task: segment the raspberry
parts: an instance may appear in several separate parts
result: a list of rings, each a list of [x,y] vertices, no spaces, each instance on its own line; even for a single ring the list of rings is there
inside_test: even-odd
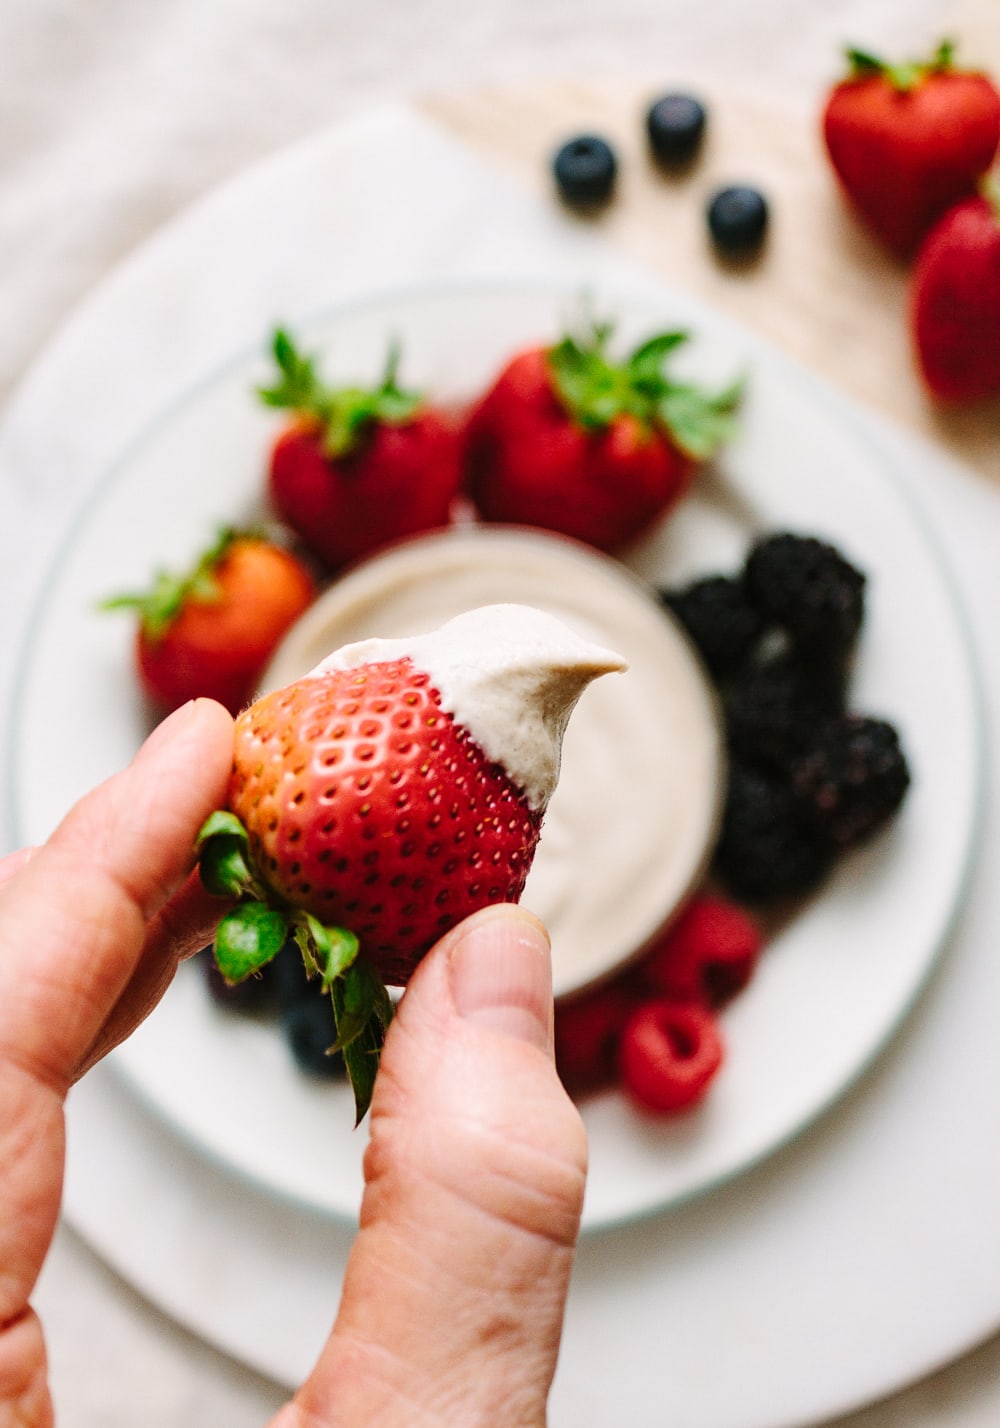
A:
[[[714,869],[731,896],[750,905],[764,905],[806,893],[817,886],[832,866],[833,852],[826,843],[799,821],[790,791],[780,779],[753,765],[735,763],[731,767],[720,836],[715,850]]]
[[[839,852],[865,841],[886,824],[901,806],[910,784],[910,772],[895,727],[883,720],[852,713],[827,726],[812,749],[797,759],[791,767],[791,792],[797,812],[810,829]]]
[[[555,1010],[555,1060],[560,1077],[568,1090],[578,1093],[595,1090],[611,1082],[615,1076],[621,1030],[635,1004],[622,983],[614,982],[572,1000],[558,1003]]]
[[[832,673],[786,653],[750,667],[728,684],[723,695],[723,709],[728,745],[738,758],[761,763],[777,770],[785,770],[790,761],[814,744],[818,730],[830,719],[840,714],[844,707],[845,688]]]
[[[742,581],[721,575],[701,578],[682,588],[660,591],[661,601],[682,625],[712,675],[718,679],[736,669],[747,657],[765,627],[762,617],[748,599]]]
[[[688,1108],[703,1098],[723,1059],[723,1045],[715,1018],[708,1009],[695,1003],[662,999],[642,1004],[634,1011],[623,1029],[619,1054],[619,1068],[624,1089],[638,1105],[647,1110],[670,1113]]]
[[[745,987],[752,975],[761,950],[762,938],[756,922],[741,908],[727,899],[707,894],[693,898],[643,961],[639,970],[642,982],[650,991],[675,1000],[702,1002],[714,1007],[721,1005]]]
[[[760,539],[752,548],[745,563],[744,578],[749,598],[765,619],[786,628],[799,649],[844,657],[853,647],[863,622],[865,578],[835,547],[816,538],[788,533],[776,533]]]

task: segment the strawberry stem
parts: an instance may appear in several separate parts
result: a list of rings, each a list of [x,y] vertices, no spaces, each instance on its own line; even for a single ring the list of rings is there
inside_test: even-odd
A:
[[[658,431],[696,461],[706,459],[735,433],[734,415],[742,398],[744,384],[741,380],[714,394],[689,383],[675,381],[664,369],[674,352],[690,339],[687,331],[666,331],[641,342],[622,363],[610,360],[606,349],[612,330],[610,324],[593,324],[590,333],[580,339],[568,334],[546,353],[554,392],[564,408],[585,430],[601,432],[623,415],[630,415],[651,431]]]
[[[300,951],[308,978],[319,977],[323,991],[331,996],[338,1038],[329,1051],[341,1051],[354,1095],[357,1126],[369,1108],[385,1032],[393,1016],[393,1004],[385,987],[371,965],[359,955],[358,937],[346,928],[325,925],[307,911],[290,905],[270,889],[255,868],[247,830],[235,814],[218,809],[202,825],[195,846],[202,883],[211,894],[235,901],[235,906],[218,922],[212,949],[219,969],[226,981],[233,985],[262,970],[292,937]]]
[[[900,93],[909,92],[931,75],[948,72],[954,68],[955,41],[946,38],[941,41],[931,57],[925,60],[892,62],[886,61],[868,51],[848,46],[845,52],[850,67],[849,78],[858,79],[882,76]]]
[[[204,604],[217,603],[223,596],[214,574],[235,540],[250,533],[237,531],[234,527],[224,526],[219,528],[213,544],[200,555],[189,570],[180,574],[161,569],[155,572],[152,586],[144,592],[123,593],[103,600],[99,608],[106,611],[129,609],[138,613],[144,633],[151,640],[156,641],[162,638],[189,600]]]
[[[267,406],[290,410],[300,417],[315,422],[322,432],[324,451],[330,459],[342,459],[355,450],[372,424],[404,425],[411,420],[424,401],[421,394],[404,390],[398,385],[399,343],[390,342],[385,368],[380,383],[372,388],[349,386],[337,388],[327,385],[319,374],[317,357],[302,352],[285,329],[279,328],[272,335],[272,354],[278,369],[277,379],[272,386],[257,388],[257,395]]]

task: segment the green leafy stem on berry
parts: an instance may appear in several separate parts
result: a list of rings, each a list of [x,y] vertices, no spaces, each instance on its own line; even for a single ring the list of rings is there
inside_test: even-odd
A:
[[[202,883],[211,894],[236,902],[234,906],[219,922],[212,946],[216,962],[224,979],[233,985],[262,970],[292,937],[299,948],[308,977],[320,979],[321,989],[331,995],[337,1037],[329,1052],[342,1054],[355,1099],[357,1125],[369,1108],[385,1033],[393,1014],[393,1003],[379,976],[359,952],[358,938],[347,929],[326,925],[307,912],[280,899],[259,876],[253,862],[248,833],[240,820],[229,811],[219,810],[210,815],[199,832],[196,844]]]
[[[328,386],[320,377],[315,356],[302,353],[286,329],[280,328],[273,333],[272,353],[278,369],[277,381],[271,386],[257,388],[257,394],[267,406],[290,410],[300,416],[314,420],[322,431],[324,453],[333,460],[346,457],[359,445],[367,428],[377,422],[398,426],[409,422],[423,403],[423,394],[402,390],[397,381],[400,351],[396,342],[390,344],[385,370],[379,384],[372,388]]]
[[[215,576],[215,571],[238,536],[258,536],[258,532],[240,531],[230,526],[222,526],[210,547],[200,555],[191,570],[179,574],[162,569],[155,572],[152,585],[145,592],[128,592],[111,597],[101,602],[100,608],[105,611],[128,609],[137,613],[147,637],[154,642],[161,639],[189,599],[206,605],[220,601],[222,593]]]
[[[630,415],[651,431],[659,431],[688,456],[697,461],[707,460],[736,430],[735,414],[743,397],[746,382],[741,378],[714,394],[692,383],[676,381],[665,372],[669,358],[690,338],[686,331],[667,331],[642,342],[621,363],[611,360],[606,349],[613,329],[609,324],[594,323],[590,334],[582,340],[569,334],[547,352],[553,385],[560,402],[581,426],[598,432],[623,415]]]
[[[859,79],[880,76],[886,78],[893,87],[901,93],[909,92],[932,74],[946,73],[954,68],[955,41],[943,39],[929,59],[920,61],[905,61],[893,64],[865,50],[849,47],[845,51],[850,67],[850,78]]]

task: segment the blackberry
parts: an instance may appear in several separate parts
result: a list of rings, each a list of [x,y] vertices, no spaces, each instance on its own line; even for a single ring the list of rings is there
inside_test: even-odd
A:
[[[717,678],[724,676],[737,668],[748,656],[764,628],[763,619],[748,599],[741,581],[722,575],[699,578],[681,589],[660,591],[661,602],[681,623],[711,674]]]
[[[714,871],[731,896],[749,905],[762,906],[804,894],[816,888],[832,866],[834,853],[799,822],[790,792],[782,780],[750,764],[735,763],[731,766],[722,823],[713,861]]]
[[[790,774],[791,793],[800,818],[834,850],[843,851],[865,841],[885,825],[899,811],[910,784],[910,771],[895,727],[883,720],[851,712],[826,727],[813,748],[793,762]]]
[[[748,597],[765,618],[785,628],[801,651],[825,657],[844,659],[854,647],[864,616],[865,576],[833,546],[817,538],[782,532],[764,537],[751,548],[743,570]]]
[[[844,711],[845,685],[826,670],[787,654],[759,663],[752,663],[728,684],[723,693],[722,702],[726,736],[730,751],[738,758],[762,764],[775,771],[786,771],[792,761],[813,746],[821,729]]]

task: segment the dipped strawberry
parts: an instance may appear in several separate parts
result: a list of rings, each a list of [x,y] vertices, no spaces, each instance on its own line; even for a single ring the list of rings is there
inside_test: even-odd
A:
[[[258,392],[265,404],[293,412],[293,420],[273,444],[269,470],[269,494],[276,513],[293,529],[305,545],[331,568],[337,568],[395,540],[446,524],[461,481],[457,425],[418,394],[403,390],[397,383],[397,352],[391,350],[382,382],[372,389],[327,386],[319,376],[314,359],[301,354],[287,332],[276,332],[272,346],[279,371],[277,383]]]
[[[598,325],[585,341],[568,336],[551,348],[532,348],[512,358],[471,413],[466,428],[465,463],[467,489],[485,521],[541,526],[611,552],[639,536],[679,500],[691,483],[696,468],[731,434],[740,392],[738,384],[714,395],[667,375],[668,358],[688,337],[684,332],[663,333],[641,344],[623,362],[614,362],[607,352],[610,328]]]
[[[957,205],[936,226],[919,253],[912,281],[910,314],[913,338],[921,373],[930,392],[941,401],[959,403],[1000,394],[1000,182],[985,183],[982,194]]]
[[[298,942],[308,968],[332,994],[339,1038],[361,1118],[369,1100],[381,1040],[392,1008],[384,984],[404,986],[423,954],[454,924],[485,905],[519,900],[531,864],[547,804],[558,777],[562,734],[574,704],[594,676],[624,667],[618,657],[587,643],[553,618],[526,607],[507,605],[468,612],[429,635],[397,640],[372,640],[344,647],[298,682],[263,697],[238,719],[228,809],[210,817],[200,837],[202,877],[209,889],[239,900],[219,925],[214,952],[224,976],[235,983],[268,963],[291,935]]]
[[[945,40],[929,60],[893,65],[860,50],[847,50],[850,72],[830,93],[823,114],[823,131],[827,152],[846,195],[866,223],[891,251],[903,258],[911,256],[931,227],[951,205],[975,192],[978,179],[989,169],[1000,142],[1000,93],[985,73],[955,68],[953,45]]]
[[[268,538],[227,528],[183,575],[160,571],[147,592],[116,596],[104,602],[104,609],[131,609],[139,615],[135,652],[140,681],[153,702],[167,712],[195,697],[213,697],[235,713],[255,694],[258,680],[281,638],[315,598],[315,586],[305,566],[290,552]]]

